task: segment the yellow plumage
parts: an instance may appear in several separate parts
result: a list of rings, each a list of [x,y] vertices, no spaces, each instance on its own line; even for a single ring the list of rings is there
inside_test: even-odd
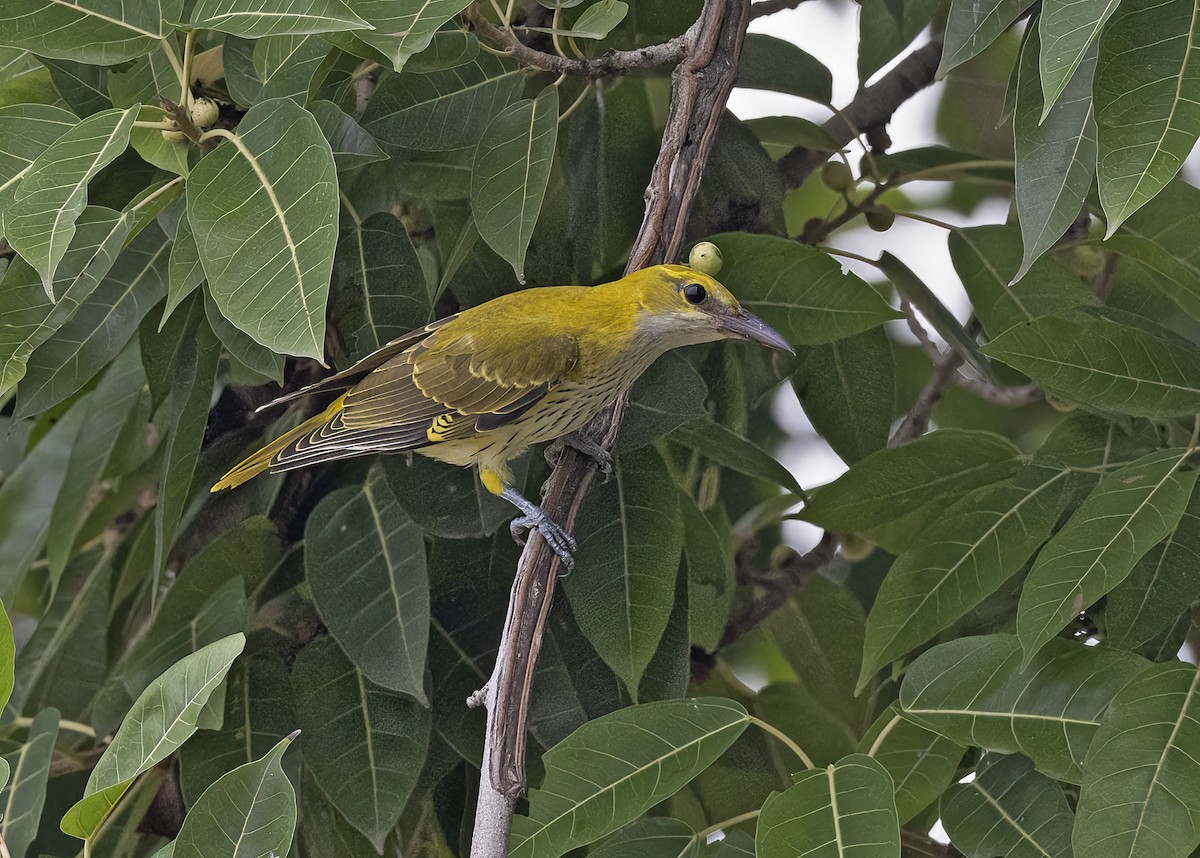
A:
[[[484,486],[514,502],[526,515],[516,524],[537,526],[566,561],[574,542],[512,488],[508,462],[522,454],[530,445],[563,437],[579,429],[632,384],[657,357],[673,347],[725,338],[752,339],[777,348],[789,348],[781,336],[742,309],[734,297],[712,277],[684,266],[665,265],[645,269],[603,286],[534,288],[506,295],[405,335],[346,370],[278,401],[338,390],[346,391],[322,412],[236,465],[213,488],[213,492],[237,486],[264,470],[283,471],[327,461],[383,452],[411,451],[459,466],[478,465]]]

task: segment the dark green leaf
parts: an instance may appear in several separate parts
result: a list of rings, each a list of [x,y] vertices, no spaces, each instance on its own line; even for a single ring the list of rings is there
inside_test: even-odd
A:
[[[0,839],[13,856],[23,856],[37,835],[47,791],[47,782],[55,744],[59,731],[59,711],[45,708],[34,717],[26,741],[20,750],[5,755],[4,759],[11,771],[11,780],[0,796]]]
[[[1031,4],[1033,0],[952,0],[945,30],[945,45],[937,75],[940,78],[956,67],[978,55],[995,42]]]
[[[378,464],[374,465],[362,487],[343,488],[326,496],[310,516],[305,541],[305,568],[313,600],[325,624],[354,664],[370,681],[392,690],[407,693],[427,705],[424,687],[425,659],[429,630],[429,597],[424,543],[420,529],[399,506]]]
[[[256,340],[276,352],[323,359],[326,302],[336,240],[337,192],[336,173],[331,150],[313,117],[289,99],[273,99],[254,106],[239,123],[236,140],[227,140],[203,158],[192,171],[187,186],[187,211],[211,293],[223,315]]]
[[[1200,821],[1196,810],[1200,797],[1195,749],[1200,745],[1195,712],[1200,675],[1193,664],[1175,662],[1148,667],[1118,692],[1104,718],[1087,754],[1072,840],[1075,855],[1085,855],[1145,856],[1186,858],[1200,842]]]
[[[161,331],[171,313],[204,281],[204,273],[200,260],[195,238],[189,219],[185,217],[180,220],[170,253],[168,268],[168,293],[162,319],[159,326]]]
[[[1039,69],[1044,101],[1042,120],[1048,115],[1097,41],[1105,23],[1119,5],[1120,0],[1045,0],[1037,24],[1040,41],[1040,56]]]
[[[876,759],[891,776],[895,787],[895,798],[898,817],[901,824],[905,824],[936,800],[952,781],[965,751],[962,746],[903,717],[897,704],[892,703],[880,716],[859,742],[858,750]]]
[[[316,119],[333,152],[336,169],[341,172],[370,163],[386,159],[387,155],[355,120],[330,101],[318,100],[307,106]]]
[[[179,81],[165,51],[156,49],[133,61],[109,70],[107,82],[109,96],[114,107],[125,108],[132,107],[140,103],[157,104],[159,96],[177,98],[179,91]]]
[[[775,682],[760,690],[755,699],[754,713],[764,721],[784,733],[795,742],[818,767],[830,765],[856,749],[857,730],[851,727],[835,712],[830,709],[822,695],[797,682]],[[778,770],[791,772],[797,768],[797,758],[794,751],[780,743],[772,741],[771,746]]]
[[[1023,47],[1019,62],[1016,109],[1014,114],[1016,202],[1024,246],[1023,260],[1013,280],[1023,278],[1034,262],[1058,240],[1078,217],[1091,187],[1096,165],[1096,128],[1092,100],[1092,85],[1098,47],[1094,43],[1087,49],[1057,102],[1043,111],[1042,83],[1038,71],[1038,29],[1031,29]]]
[[[409,71],[420,73],[439,71],[463,65],[475,59],[480,53],[479,40],[473,33],[450,29],[438,31],[434,33],[427,48],[415,55],[409,57],[405,65]]]
[[[306,646],[291,669],[305,738],[305,764],[323,791],[340,813],[381,851],[383,841],[399,819],[424,762],[430,729],[430,714],[410,697],[390,692],[371,683],[349,663],[332,639],[321,638]]]
[[[784,115],[763,117],[747,120],[744,124],[752,130],[766,153],[772,158],[777,161],[798,146],[817,151],[833,153],[840,149],[839,145],[823,127],[809,120],[798,117]]]
[[[1014,754],[993,761],[970,782],[953,785],[946,793],[940,807],[942,820],[953,844],[968,856],[1003,855],[1013,858],[1071,858],[1071,832],[1075,818],[1062,787],[1036,770],[1025,756]]]
[[[984,352],[1028,375],[1047,391],[1063,399],[1106,411],[1135,416],[1156,417],[1190,415],[1200,411],[1200,357],[1193,343],[1145,319],[1115,312],[1097,313],[1076,312],[1062,317],[1046,317],[1012,328],[987,345]]]
[[[683,523],[678,504],[678,493],[660,456],[650,447],[624,454],[614,464],[613,479],[591,492],[579,514],[577,568],[564,584],[577,620],[587,638],[635,697],[642,674],[656,650],[671,611],[682,545]]]
[[[940,0],[863,0],[859,18],[858,72],[860,86],[865,86],[870,77],[894,58],[923,31],[941,4]]]
[[[582,12],[569,28],[560,29],[556,31],[550,28],[532,27],[528,29],[543,32],[556,32],[563,37],[594,39],[602,39],[607,37],[613,28],[623,20],[628,12],[628,4],[619,0],[598,0]]]
[[[340,0],[265,0],[245,7],[232,0],[198,0],[189,10],[188,27],[194,29],[209,29],[247,38],[259,38],[269,36],[314,34],[358,29],[370,26]]]
[[[1143,208],[1123,224],[1119,232],[1099,246],[1122,255],[1146,267],[1155,275],[1146,279],[1148,283],[1171,299],[1194,319],[1200,319],[1200,245],[1191,239],[1200,208],[1197,203],[1200,191],[1179,179],[1171,183],[1157,196],[1155,205]]]
[[[687,359],[675,352],[670,352],[657,360],[637,381],[630,392],[629,402],[614,449],[619,453],[643,446],[691,421],[706,416],[704,404],[708,393],[708,388],[703,378]]]
[[[223,50],[223,63],[225,78],[230,94],[239,105],[249,106],[275,98],[287,98],[302,103],[306,100],[311,80],[330,51],[330,45],[323,39],[314,35],[278,35],[251,41],[234,37],[226,39]]]
[[[5,213],[4,227],[7,240],[16,251],[38,271],[48,295],[52,295],[54,275],[76,231],[75,223],[87,204],[87,185],[96,174],[125,150],[137,111],[131,108],[106,110],[85,119],[62,135],[34,159],[15,191],[13,201]]]
[[[541,210],[556,146],[558,122],[558,88],[551,86],[546,88],[533,100],[522,100],[508,106],[491,120],[479,141],[472,175],[471,202],[475,222],[481,236],[498,254],[512,265],[519,282],[525,283],[525,257]]]
[[[1047,641],[1059,633],[1075,616],[1098,600],[1128,576],[1137,561],[1156,544],[1170,535],[1180,520],[1196,482],[1197,471],[1179,471],[1192,450],[1167,449],[1154,452],[1105,476],[1084,502],[1041,551],[1024,584],[1017,615],[1017,632],[1026,653],[1026,662]]]
[[[128,5],[118,0],[91,0],[85,3],[45,3],[40,0],[16,0],[5,9],[7,24],[1,40],[5,44],[27,49],[39,55],[102,65],[108,65],[129,61],[158,48],[161,41],[170,31],[166,21],[177,19],[182,9],[182,0],[166,0]]]
[[[386,477],[400,505],[423,530],[433,535],[457,539],[487,535],[516,514],[515,509],[509,502],[485,490],[472,469],[459,468],[421,456],[412,456],[411,465],[405,454],[382,456],[381,461]],[[523,483],[528,460],[514,462],[517,486]]]
[[[19,416],[36,414],[61,402],[79,390],[122,350],[135,333],[141,320],[165,294],[169,240],[155,224],[140,233],[120,254],[104,278],[79,305],[72,317],[38,347],[29,357],[27,371],[20,384],[17,411]]]
[[[548,858],[595,841],[630,822],[658,802],[674,794],[706,768],[742,733],[751,720],[743,708],[734,701],[718,698],[695,698],[673,701],[664,701],[625,708],[585,724],[542,757],[546,775],[539,789],[531,790],[528,816],[514,816],[509,850],[512,858]]]
[[[1023,670],[1020,640],[1010,634],[962,638],[936,646],[919,657],[906,671],[898,702],[905,716],[961,745],[971,745],[1002,753],[1023,753],[1034,761],[1040,771],[1055,779],[1078,784],[1083,776],[1084,759],[1103,714],[1116,693],[1148,664],[1144,659],[1128,652],[1061,639],[1050,641]]]
[[[896,389],[896,368],[891,341],[883,327],[878,327],[806,351],[798,368],[791,377],[793,387],[815,429],[845,462],[852,464],[886,446],[895,409]]]
[[[242,365],[279,384],[283,384],[284,357],[258,343],[222,316],[213,299],[205,289],[204,298],[204,313],[210,327],[228,353]]]
[[[108,70],[102,66],[86,64],[69,60],[48,58],[43,60],[57,89],[65,101],[79,117],[85,117],[114,106],[109,99],[107,83]]]
[[[710,239],[722,250],[725,263],[720,276],[743,305],[775,327],[791,342],[798,345],[819,345],[868,329],[899,316],[879,295],[855,275],[843,272],[839,263],[824,253],[796,242],[772,236],[728,233]]]
[[[0,605],[0,698],[4,702],[0,705],[0,709],[7,705],[14,687],[14,670],[15,646],[11,622],[1,602]]]
[[[589,853],[592,858],[684,858],[692,855],[695,848],[696,833],[691,826],[679,820],[668,817],[646,817],[622,828]]]
[[[800,855],[819,858],[857,854],[899,857],[900,834],[890,775],[877,761],[863,754],[853,754],[824,770],[809,770],[795,777],[796,784],[784,792],[772,794],[764,804],[757,823],[756,854],[759,858],[789,858]]]
[[[1032,263],[1028,275],[1017,282],[1012,282],[1021,264],[1022,254],[1021,242],[1017,229],[1007,226],[981,226],[951,231],[949,238],[949,249],[954,266],[971,300],[972,306],[986,333],[993,338],[1016,325],[1079,306],[1089,306],[1097,304],[1096,296],[1079,277],[1050,257],[1043,257]]]
[[[1200,44],[1200,20],[1194,0],[1168,0],[1151,5],[1136,3],[1123,4],[1105,25],[1095,75],[1094,94],[1099,146],[1098,185],[1109,237],[1135,211],[1155,196],[1174,177],[1200,135]]]
[[[791,42],[784,39],[760,33],[751,33],[746,36],[735,86],[756,89],[764,89],[798,96],[827,105],[832,97],[832,74],[823,64]]]
[[[77,118],[67,110],[55,106],[34,104],[17,104],[0,108],[0,138],[5,141],[4,151],[0,153],[0,234],[4,233],[3,226],[5,212],[11,204],[20,181],[28,172],[34,160],[61,136],[76,125]],[[5,69],[7,75],[11,70]]]
[[[928,434],[907,445],[880,450],[855,463],[848,472],[833,482],[811,492],[803,514],[806,520],[841,533],[857,533],[899,518],[932,501],[943,500],[948,505],[954,498],[977,487],[1000,481],[1012,474],[1018,464],[1018,450],[1007,440],[991,433],[970,430],[942,429]]]
[[[240,766],[221,777],[189,809],[172,854],[178,858],[221,858],[232,855],[286,855],[291,845],[297,816],[295,791],[281,767],[281,759],[296,734],[283,738],[264,758]]]
[[[359,30],[355,36],[382,53],[397,72],[402,71],[409,59],[429,47],[439,28],[469,5],[469,0],[430,0],[418,3],[396,3],[389,0],[361,0],[355,4],[355,10],[374,26],[374,30]]]
[[[874,154],[871,160],[864,158],[860,165],[861,172],[867,173],[874,168],[882,178],[888,178],[892,184],[901,184],[919,179],[928,180],[955,181],[965,183],[997,184],[1010,185],[1015,181],[1012,168],[978,153],[941,146],[926,146],[903,151]]]
[[[684,528],[684,552],[687,563],[687,594],[689,635],[691,644],[709,652],[715,652],[722,640],[734,597],[735,581],[729,520],[720,506],[703,512],[690,496],[681,493],[680,502]]]
[[[685,424],[672,433],[671,437],[694,448],[711,461],[740,473],[776,484],[792,492],[799,497],[803,497],[804,492],[792,474],[771,455],[739,433],[711,419],[702,419]]]

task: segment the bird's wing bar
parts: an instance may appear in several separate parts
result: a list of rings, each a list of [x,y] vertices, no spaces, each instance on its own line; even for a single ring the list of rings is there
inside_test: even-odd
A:
[[[428,336],[443,325],[455,318],[455,314],[435,321],[393,340],[348,368],[308,386],[275,399],[257,408],[256,412],[312,395],[348,389],[370,373]]]

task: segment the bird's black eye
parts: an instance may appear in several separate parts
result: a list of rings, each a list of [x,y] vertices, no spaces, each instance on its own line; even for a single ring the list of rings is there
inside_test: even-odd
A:
[[[707,296],[706,290],[702,285],[695,283],[690,283],[685,286],[682,291],[685,298],[691,304],[697,305],[703,302]]]

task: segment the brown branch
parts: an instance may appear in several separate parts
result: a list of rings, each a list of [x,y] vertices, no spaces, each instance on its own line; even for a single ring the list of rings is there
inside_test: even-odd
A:
[[[840,147],[847,145],[860,133],[866,133],[887,124],[900,105],[932,83],[942,55],[942,39],[938,36],[903,60],[877,82],[860,91],[848,105],[822,126]],[[829,153],[798,147],[785,155],[778,163],[789,186],[797,187],[815,170],[828,160]]]
[[[729,94],[733,86],[750,10],[749,0],[706,0],[702,15],[685,36],[683,56],[673,75],[671,106],[660,150],[646,193],[647,210],[626,271],[676,259],[681,249],[686,221]],[[471,858],[500,858],[506,854],[514,803],[525,787],[525,741],[530,689],[560,562],[536,531],[532,531],[518,565],[495,667],[483,696],[488,716]],[[553,519],[572,531],[580,508],[597,470],[595,461],[567,445],[543,491],[542,507]],[[619,427],[624,407],[623,399],[601,413],[586,429],[609,449]]]
[[[512,30],[495,25],[484,16],[477,6],[472,5],[466,12],[466,18],[484,40],[502,49],[523,65],[553,73],[583,76],[595,79],[614,76],[632,70],[679,63],[685,55],[689,39],[693,35],[690,31],[661,44],[625,51],[613,51],[593,59],[573,59],[540,51],[525,45]]]
[[[963,357],[954,349],[947,349],[935,363],[932,374],[904,419],[889,442],[889,446],[896,447],[910,442],[924,434],[928,427],[934,406],[941,398],[947,385],[964,362]]]

